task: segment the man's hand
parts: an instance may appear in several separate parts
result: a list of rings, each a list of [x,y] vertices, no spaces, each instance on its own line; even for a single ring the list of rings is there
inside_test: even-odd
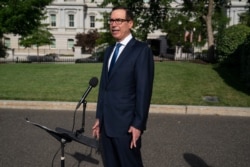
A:
[[[99,119],[96,119],[94,126],[92,128],[92,133],[93,137],[99,139],[100,135],[100,127],[99,123],[100,125]]]
[[[139,138],[141,134],[141,131],[140,130],[135,128],[132,126],[131,125],[128,131],[128,133],[131,133],[132,134],[132,138],[130,146],[131,150],[133,147],[136,147],[136,143]]]

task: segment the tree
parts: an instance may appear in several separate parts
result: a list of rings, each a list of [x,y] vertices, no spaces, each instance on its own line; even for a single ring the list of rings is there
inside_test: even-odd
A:
[[[96,44],[99,45],[106,44],[110,45],[115,43],[116,42],[114,38],[112,36],[110,32],[100,32],[100,38],[97,39]]]
[[[98,32],[96,31],[98,30],[89,30],[87,34],[83,33],[78,33],[75,38],[77,39],[76,44],[76,46],[81,46],[84,51],[88,50],[87,51],[87,52],[92,53],[93,50],[95,46],[96,42],[96,41],[100,36]]]
[[[190,20],[190,17],[186,16],[181,13],[176,13],[176,11],[172,11],[174,12],[170,14],[169,13],[170,19],[165,21],[163,24],[163,29],[162,31],[167,33],[167,39],[168,45],[170,48],[174,48],[175,46],[184,47],[184,50],[190,49],[191,47],[196,46],[203,46],[205,42],[204,38],[201,38],[203,34],[205,34],[204,24],[205,23],[200,20]]]
[[[219,26],[218,27],[219,23],[215,21],[224,17],[226,17],[225,12],[224,10],[226,5],[226,1],[222,0],[193,0],[195,1],[188,0],[184,0],[183,3],[182,7],[181,12],[188,15],[191,18],[201,19],[205,22],[207,34],[208,52],[208,61],[212,63],[216,61],[215,52],[215,43],[214,34],[215,30],[218,30]],[[226,25],[224,21],[224,29]],[[215,16],[217,17],[215,20]],[[222,26],[221,24],[220,27]]]
[[[22,36],[25,36],[29,34],[35,29],[37,29],[40,25],[41,27],[41,21],[44,17],[44,10],[46,6],[50,4],[53,0],[0,0],[0,38],[2,37],[4,33],[9,33],[18,34]]]
[[[44,19],[45,14],[44,12],[44,8],[52,2],[54,0],[0,0],[0,39],[2,38],[4,33],[5,34],[12,33],[16,35],[17,34],[21,36],[26,36],[30,34],[34,30],[41,26],[41,20]],[[6,53],[5,54],[5,50],[0,44],[0,50],[2,51],[0,55],[4,57]]]
[[[39,47],[45,45],[52,44],[51,38],[52,40],[53,36],[44,26],[42,27],[40,27],[37,29],[32,30],[31,34],[21,38],[20,44],[24,46],[25,47],[31,47],[32,45],[36,45],[37,49],[37,56],[39,56]]]

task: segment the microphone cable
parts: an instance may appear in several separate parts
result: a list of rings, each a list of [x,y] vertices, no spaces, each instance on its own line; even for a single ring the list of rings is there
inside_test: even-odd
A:
[[[61,147],[59,147],[59,148],[55,153],[52,160],[51,165],[51,167],[54,167],[54,162],[56,157],[61,149]]]

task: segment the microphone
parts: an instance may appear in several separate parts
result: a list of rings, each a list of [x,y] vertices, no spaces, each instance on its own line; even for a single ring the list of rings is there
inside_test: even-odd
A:
[[[91,91],[92,87],[96,87],[98,83],[98,81],[97,77],[92,77],[89,82],[89,87],[87,89],[78,103],[76,107],[76,111],[80,106],[81,104],[85,99],[89,93]]]

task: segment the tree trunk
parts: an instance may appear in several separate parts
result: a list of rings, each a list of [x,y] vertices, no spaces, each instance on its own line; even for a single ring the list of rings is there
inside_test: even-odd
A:
[[[209,0],[208,13],[206,17],[206,22],[208,38],[208,51],[207,56],[208,60],[210,63],[214,63],[216,61],[215,59],[215,55],[214,38],[212,24],[213,7],[214,1],[215,0]]]

